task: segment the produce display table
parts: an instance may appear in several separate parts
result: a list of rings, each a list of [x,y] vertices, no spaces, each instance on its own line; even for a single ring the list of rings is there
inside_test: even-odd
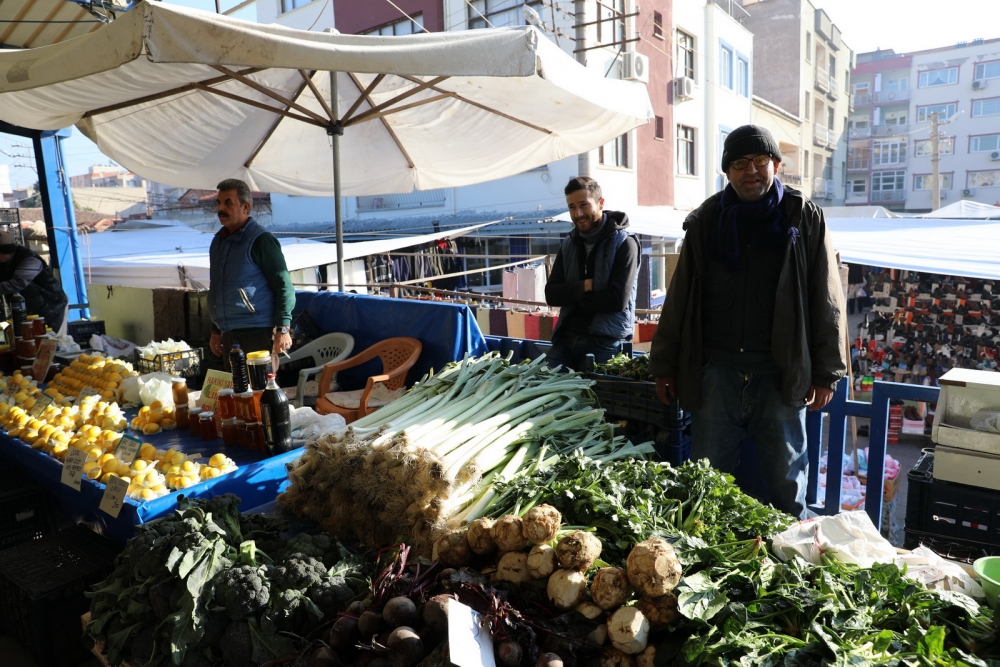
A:
[[[206,461],[215,452],[223,452],[239,466],[238,470],[153,500],[141,502],[128,498],[116,519],[99,509],[105,486],[84,477],[79,492],[61,482],[63,465],[61,461],[4,434],[0,434],[0,458],[18,466],[54,495],[63,511],[74,522],[84,521],[96,523],[106,536],[121,542],[135,535],[134,526],[164,516],[177,508],[177,496],[208,497],[231,492],[243,499],[242,508],[247,509],[272,501],[287,480],[285,465],[298,458],[302,452],[301,448],[275,457],[265,458],[263,454],[240,447],[224,447],[221,439],[206,441],[194,438],[185,430],[175,430],[142,437],[142,441],[151,443],[159,449],[175,448],[187,454],[202,453]]]

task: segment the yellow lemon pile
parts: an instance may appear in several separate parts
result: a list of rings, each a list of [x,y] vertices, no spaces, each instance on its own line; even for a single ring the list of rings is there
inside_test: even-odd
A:
[[[89,355],[81,353],[69,366],[54,376],[50,386],[55,388],[59,393],[68,397],[75,397],[86,387],[96,390],[102,399],[116,401],[121,399],[120,385],[124,379],[137,375],[130,363],[107,358],[99,354]]]
[[[131,428],[146,435],[152,435],[164,430],[172,430],[176,428],[176,420],[175,405],[165,405],[158,400],[140,408],[139,413],[131,422]]]

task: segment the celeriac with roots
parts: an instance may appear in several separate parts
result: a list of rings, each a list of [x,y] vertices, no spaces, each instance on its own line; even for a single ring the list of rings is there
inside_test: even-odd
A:
[[[422,379],[403,397],[341,429],[324,434],[306,445],[305,454],[289,467],[290,488],[278,497],[280,505],[297,515],[315,520],[333,535],[352,536],[371,547],[382,547],[403,539],[419,553],[429,554],[435,539],[444,532],[478,516],[496,497],[491,485],[498,481],[509,481],[520,473],[540,471],[574,450],[601,462],[653,453],[652,444],[635,445],[613,434],[613,426],[605,421],[588,380],[575,373],[560,373],[543,364],[543,357],[516,365],[492,352],[479,358],[466,358]]]

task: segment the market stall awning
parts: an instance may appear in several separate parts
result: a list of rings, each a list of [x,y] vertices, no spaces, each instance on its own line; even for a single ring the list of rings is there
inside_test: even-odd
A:
[[[664,206],[638,206],[626,208],[625,212],[629,219],[629,232],[670,240],[684,239],[683,222],[692,211],[680,210]],[[569,212],[563,212],[555,218],[567,222],[572,222]],[[614,209],[613,205],[607,208]]]
[[[1000,219],[1000,206],[996,206],[968,200],[960,200],[929,213],[918,216],[922,218],[971,220],[972,219]]]
[[[197,231],[183,225],[156,229],[127,230],[88,235],[81,251],[86,281],[90,284],[114,285],[147,288],[181,286],[185,284],[182,275],[207,287],[209,283],[209,248],[214,234]],[[471,233],[491,223],[485,223],[446,232],[344,244],[345,260],[354,259],[433,242],[442,238],[451,238]],[[335,263],[337,259],[336,245],[294,237],[279,237],[288,270],[297,270]]]
[[[59,43],[91,33],[115,17],[118,12],[126,10],[129,4],[127,0],[90,1],[86,0],[28,0],[12,1],[0,2],[0,48],[16,48],[20,49],[35,48]]]
[[[1000,260],[997,253],[997,245],[1000,238],[1000,221],[964,220],[939,220],[911,218],[887,219],[854,218],[836,218],[827,220],[835,248],[840,252],[843,261],[873,266],[936,273],[956,276],[1000,279]]]
[[[822,211],[827,219],[832,218],[896,218],[903,217],[881,206],[872,205],[870,206],[826,206],[822,207]]]

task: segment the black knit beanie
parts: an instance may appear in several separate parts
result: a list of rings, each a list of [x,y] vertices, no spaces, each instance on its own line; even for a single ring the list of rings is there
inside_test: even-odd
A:
[[[768,129],[755,125],[744,125],[732,131],[725,139],[721,165],[723,173],[727,171],[731,162],[745,155],[758,154],[767,154],[780,161],[782,156],[778,144]]]

